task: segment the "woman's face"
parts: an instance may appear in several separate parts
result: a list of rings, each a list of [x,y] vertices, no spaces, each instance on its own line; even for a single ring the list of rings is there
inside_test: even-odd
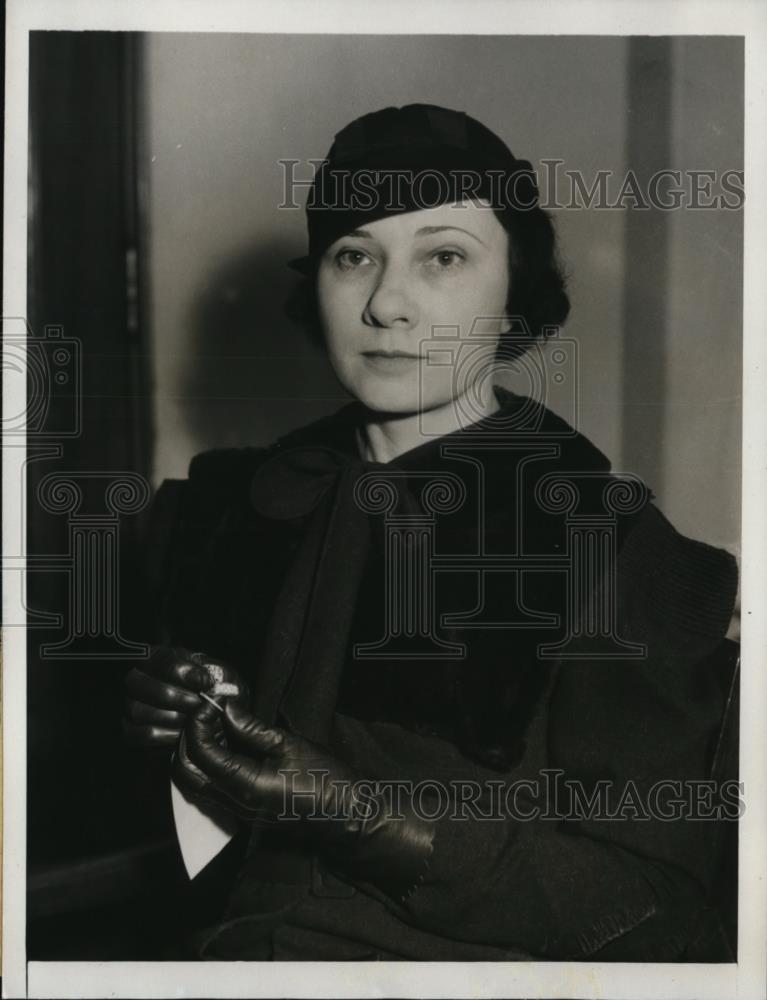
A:
[[[491,374],[497,343],[506,321],[505,311],[509,290],[509,237],[492,210],[472,201],[389,216],[365,225],[331,244],[321,259],[317,276],[319,314],[331,363],[342,385],[370,409],[397,415],[432,410],[474,389]]]

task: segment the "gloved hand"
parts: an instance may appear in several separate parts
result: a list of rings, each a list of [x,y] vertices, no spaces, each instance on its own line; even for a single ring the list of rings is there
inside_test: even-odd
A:
[[[123,733],[127,741],[135,745],[151,747],[172,747],[177,744],[187,717],[205,703],[198,692],[204,691],[215,698],[216,690],[225,690],[228,696],[245,704],[249,703],[247,685],[236,670],[222,661],[181,647],[152,646],[148,660],[130,670],[125,677],[124,686],[126,695]]]
[[[394,808],[388,790],[366,780],[324,748],[282,728],[266,726],[238,702],[227,700],[222,713],[209,704],[198,709],[189,719],[174,761],[173,779],[190,796],[224,805],[246,821],[304,829],[312,834],[332,867],[354,880],[366,881],[392,898],[400,901],[424,876],[432,850],[433,826],[416,813],[410,796],[399,794]]]

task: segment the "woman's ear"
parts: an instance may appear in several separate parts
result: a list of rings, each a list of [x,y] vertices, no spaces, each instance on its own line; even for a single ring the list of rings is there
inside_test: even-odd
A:
[[[510,311],[507,309],[501,320],[500,327],[500,335],[503,337],[511,332],[513,322]]]

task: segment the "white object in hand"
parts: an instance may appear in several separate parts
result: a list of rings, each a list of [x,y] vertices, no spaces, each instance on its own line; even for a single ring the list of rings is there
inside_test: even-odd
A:
[[[201,809],[185,796],[171,779],[171,799],[177,838],[188,877],[192,879],[213,860],[233,837],[237,830],[238,822],[236,818],[224,810]]]
[[[202,809],[186,796],[171,779],[171,799],[176,833],[187,874],[191,880],[210,863],[234,836],[238,825],[236,818],[224,810],[207,805]],[[239,694],[239,690],[236,684],[225,682],[222,665],[202,661],[200,664],[207,672],[214,685],[202,697],[216,704],[212,698]],[[201,654],[192,654],[196,663],[202,660]],[[221,705],[215,705],[221,710]]]

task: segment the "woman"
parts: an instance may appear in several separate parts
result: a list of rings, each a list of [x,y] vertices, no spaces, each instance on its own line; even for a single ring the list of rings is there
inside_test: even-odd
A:
[[[304,274],[299,313],[321,336],[338,379],[355,400],[336,414],[289,434],[270,448],[205,453],[193,459],[188,482],[164,484],[156,501],[158,644],[146,665],[128,674],[127,734],[138,743],[174,747],[172,777],[193,803],[240,817],[240,868],[229,889],[226,910],[195,942],[196,956],[220,959],[472,959],[721,960],[708,894],[719,863],[722,819],[733,815],[733,801],[713,787],[704,816],[688,792],[714,775],[731,661],[724,638],[735,598],[735,568],[728,554],[680,536],[650,502],[649,491],[635,477],[614,477],[606,458],[585,438],[540,405],[507,391],[494,381],[505,359],[541,368],[537,342],[565,319],[569,310],[550,221],[540,208],[529,162],[516,159],[496,135],[464,114],[424,104],[366,114],[338,133],[307,205],[309,254],[292,265]]]

